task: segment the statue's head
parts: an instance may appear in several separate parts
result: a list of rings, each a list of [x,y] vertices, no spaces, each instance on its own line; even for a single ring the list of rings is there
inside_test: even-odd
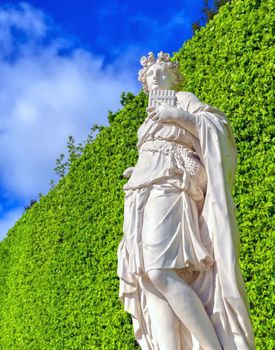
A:
[[[169,54],[161,51],[158,55],[157,59],[155,59],[154,55],[151,51],[148,55],[148,57],[144,56],[141,58],[140,62],[143,67],[139,72],[139,76],[138,80],[143,84],[143,90],[148,94],[152,90],[160,90],[177,89],[177,86],[183,81],[183,77],[179,71],[177,62],[171,62]]]

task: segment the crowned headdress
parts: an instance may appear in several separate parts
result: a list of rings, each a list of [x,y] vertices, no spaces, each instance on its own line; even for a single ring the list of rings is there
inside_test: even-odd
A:
[[[153,53],[154,52],[149,52],[147,58],[146,56],[142,56],[140,60],[140,64],[144,67],[143,68],[139,70],[138,80],[143,84],[143,88],[146,93],[148,93],[147,84],[147,72],[150,67],[155,64],[159,64],[164,65],[171,71],[175,74],[176,85],[178,85],[183,79],[182,75],[181,74],[178,69],[178,62],[173,62],[171,61],[169,53],[165,53],[162,51],[160,51],[157,56],[157,58],[156,59]]]

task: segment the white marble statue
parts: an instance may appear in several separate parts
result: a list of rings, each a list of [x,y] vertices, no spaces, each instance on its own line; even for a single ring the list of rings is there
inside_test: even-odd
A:
[[[138,78],[143,84],[144,91],[149,94],[148,115],[138,131],[138,143],[139,157],[135,167],[126,169],[123,175],[129,179],[124,187],[125,193],[124,236],[118,249],[118,274],[120,278],[120,296],[126,311],[132,315],[135,337],[143,350],[240,350],[255,349],[253,333],[249,316],[244,286],[238,262],[239,246],[239,238],[231,192],[235,176],[236,152],[230,126],[224,114],[217,109],[203,103],[191,92],[175,92],[181,80],[176,62],[171,62],[168,54],[160,52],[156,60],[152,53],[141,59],[142,68]]]

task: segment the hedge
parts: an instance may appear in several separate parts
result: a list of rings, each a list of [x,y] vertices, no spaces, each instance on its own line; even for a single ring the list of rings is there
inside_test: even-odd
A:
[[[130,318],[124,311],[118,299],[119,282],[116,273],[117,261],[116,254],[118,243],[122,236],[123,206],[123,185],[125,181],[121,175],[126,168],[135,164],[137,158],[136,143],[136,131],[144,119],[147,99],[141,91],[136,97],[131,94],[123,94],[123,109],[109,115],[110,126],[102,128],[93,141],[88,143],[80,157],[74,157],[68,173],[44,196],[25,213],[0,244],[0,350],[87,350],[91,349],[128,350],[136,348]],[[231,121],[238,149],[238,171],[234,193],[241,236],[241,264],[251,308],[251,315],[256,336],[257,349],[262,350],[272,349],[275,344],[272,329],[272,297],[274,301],[272,278],[272,256],[274,224],[272,217],[274,213],[274,135],[272,77],[274,50],[272,46],[272,14],[274,10],[274,0],[234,0],[221,8],[218,14],[174,55],[185,77],[183,90],[192,91],[205,102],[223,110]]]

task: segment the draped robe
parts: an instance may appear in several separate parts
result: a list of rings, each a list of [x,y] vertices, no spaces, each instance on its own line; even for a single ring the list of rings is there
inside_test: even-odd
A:
[[[167,183],[181,189],[187,204],[184,208],[190,208],[183,214],[183,219],[197,213],[198,228],[189,230],[190,239],[186,241],[186,226],[183,233],[183,245],[186,242],[180,262],[175,258],[168,268],[184,269],[190,272],[196,271],[196,275],[189,284],[199,297],[202,302],[213,325],[223,350],[242,350],[255,349],[253,332],[250,319],[244,285],[239,264],[239,234],[236,222],[234,205],[231,193],[236,171],[236,150],[229,122],[221,111],[203,103],[194,94],[180,91],[177,95],[177,107],[194,115],[198,138],[181,127],[170,124],[153,123],[147,119],[138,131],[138,145],[140,157],[125,188],[125,205],[124,236],[118,248],[118,273],[120,280],[120,296],[126,311],[132,315],[135,336],[143,350],[158,350],[159,348],[153,333],[145,295],[142,284],[142,275],[150,269],[144,264],[144,244],[141,233],[148,196],[157,183]],[[152,141],[160,140],[160,144],[167,142],[181,145],[197,155],[206,172],[208,186],[194,182],[190,184],[188,173],[177,164],[173,167],[183,171],[176,174],[162,159],[159,166],[154,174],[153,158],[144,165],[144,160],[140,163],[142,156],[141,150]],[[180,333],[181,337],[181,350],[204,350],[189,330],[181,323]],[[190,247],[189,240],[196,248],[194,253],[187,252]],[[167,268],[167,261],[163,260],[163,268]]]

